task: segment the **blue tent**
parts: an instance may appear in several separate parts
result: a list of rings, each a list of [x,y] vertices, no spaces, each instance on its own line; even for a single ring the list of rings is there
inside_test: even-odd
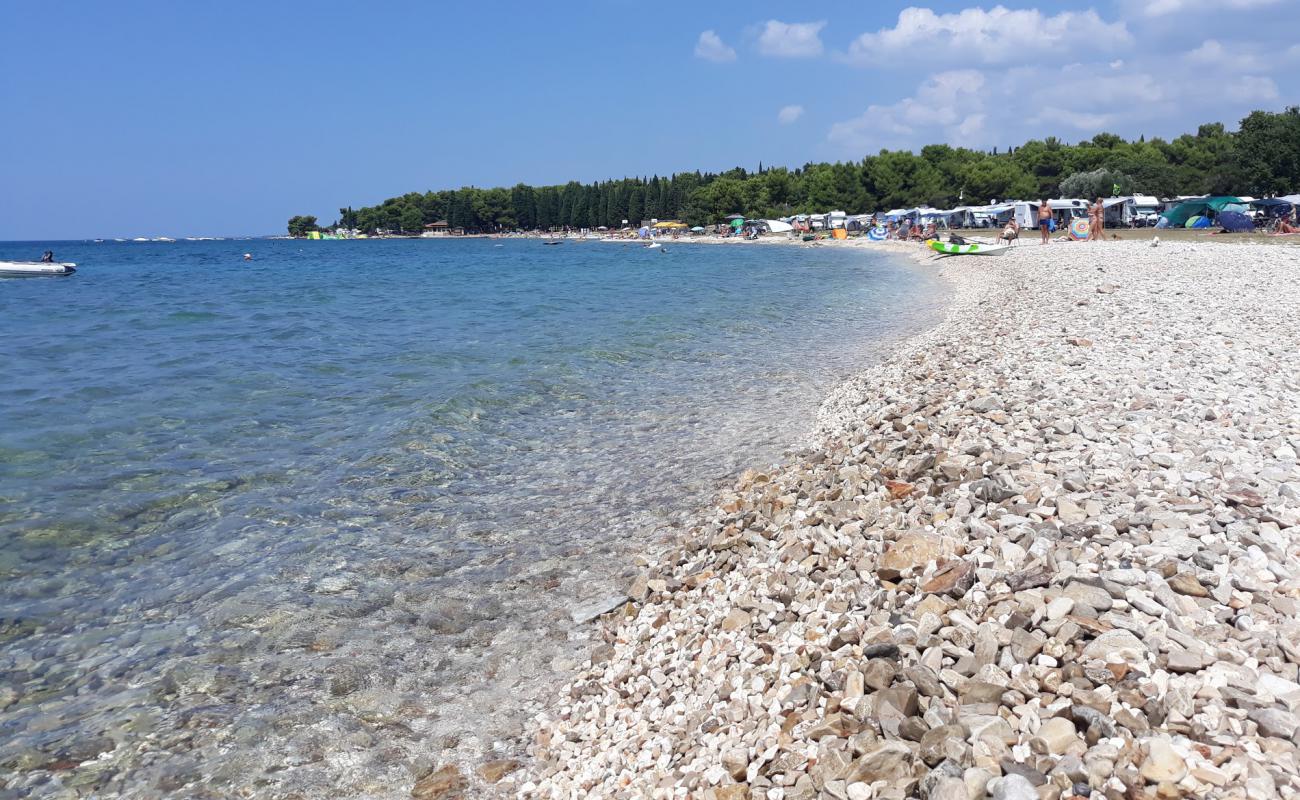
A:
[[[1217,222],[1222,226],[1225,231],[1232,232],[1252,232],[1254,229],[1253,221],[1247,216],[1239,212],[1229,211],[1225,211],[1218,215]]]

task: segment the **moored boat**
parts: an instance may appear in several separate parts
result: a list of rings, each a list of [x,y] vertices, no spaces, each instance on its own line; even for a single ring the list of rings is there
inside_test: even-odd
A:
[[[0,261],[0,276],[18,277],[37,276],[60,276],[71,275],[76,271],[74,263]]]

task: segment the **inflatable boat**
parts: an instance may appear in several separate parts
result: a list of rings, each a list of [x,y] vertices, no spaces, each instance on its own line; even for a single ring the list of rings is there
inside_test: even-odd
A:
[[[76,271],[74,263],[0,261],[0,276],[20,277],[25,276],[60,276],[71,275]]]

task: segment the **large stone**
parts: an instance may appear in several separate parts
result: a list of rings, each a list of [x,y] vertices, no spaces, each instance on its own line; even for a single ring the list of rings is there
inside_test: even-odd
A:
[[[927,731],[921,738],[918,755],[927,766],[935,766],[949,756],[949,744],[955,742],[964,746],[966,733],[965,729],[959,725],[943,725]]]
[[[1069,753],[1079,753],[1086,749],[1086,745],[1077,733],[1074,723],[1066,718],[1054,717],[1043,722],[1030,743],[1032,749],[1039,753],[1060,756]]]
[[[1143,642],[1127,630],[1115,629],[1102,634],[1086,646],[1082,654],[1085,659],[1097,659],[1106,660],[1112,658],[1117,658],[1129,662],[1144,660],[1148,653],[1148,649]]]
[[[1072,581],[1063,588],[1062,596],[1067,597],[1074,601],[1076,614],[1079,614],[1079,606],[1085,606],[1099,613],[1110,610],[1113,606],[1113,600],[1109,592],[1100,587],[1078,581]]]
[[[897,666],[892,662],[885,659],[871,659],[864,664],[861,671],[862,679],[865,685],[875,691],[886,689],[891,686],[897,674]]]
[[[1189,572],[1180,572],[1166,580],[1168,585],[1177,593],[1194,597],[1209,597],[1211,593]]]
[[[844,778],[850,785],[856,782],[871,783],[878,780],[898,780],[912,777],[913,767],[913,756],[909,747],[899,742],[888,742],[857,759]]]
[[[721,626],[724,631],[735,631],[748,626],[751,621],[749,614],[740,609],[733,609],[724,619]]]
[[[410,796],[416,800],[450,800],[461,797],[468,784],[458,768],[454,765],[446,765],[424,776],[416,781]]]
[[[949,594],[955,597],[962,597],[973,586],[975,579],[975,568],[970,562],[962,560],[953,560],[941,567],[928,579],[921,585],[921,591],[932,594]]]
[[[930,790],[927,800],[969,800],[966,784],[960,777],[946,776],[937,781]]]
[[[498,759],[486,762],[479,767],[478,771],[483,780],[490,784],[494,784],[500,781],[502,777],[518,769],[522,764],[516,759]]]
[[[722,766],[733,779],[741,782],[745,779],[749,761],[748,752],[743,748],[729,748],[722,753],[720,761]]]
[[[1167,739],[1154,737],[1146,741],[1146,754],[1140,766],[1140,775],[1150,783],[1178,782],[1186,776],[1188,767],[1185,759],[1177,753]]]
[[[1265,736],[1290,740],[1294,738],[1298,727],[1300,727],[1300,719],[1292,712],[1274,708],[1261,708],[1252,710],[1248,714],[1248,718],[1256,723],[1261,735]]]
[[[877,573],[882,579],[895,580],[905,572],[923,569],[927,563],[943,558],[951,558],[958,555],[958,545],[954,540],[937,535],[919,532],[908,532],[894,541],[881,557],[877,567]]]
[[[994,784],[991,795],[994,800],[1039,800],[1039,794],[1034,785],[1026,778],[1017,774],[1011,774],[1003,777]]]
[[[959,693],[962,705],[966,705],[992,703],[997,704],[1001,703],[1002,697],[1007,691],[1007,687],[982,681],[970,680],[961,686]]]

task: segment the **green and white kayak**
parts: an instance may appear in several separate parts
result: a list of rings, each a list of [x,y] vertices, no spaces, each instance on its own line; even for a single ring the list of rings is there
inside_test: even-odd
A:
[[[997,245],[976,243],[956,244],[937,241],[929,241],[930,248],[940,254],[952,256],[959,255],[974,255],[993,256],[1002,255],[1009,249],[1009,245]]]

